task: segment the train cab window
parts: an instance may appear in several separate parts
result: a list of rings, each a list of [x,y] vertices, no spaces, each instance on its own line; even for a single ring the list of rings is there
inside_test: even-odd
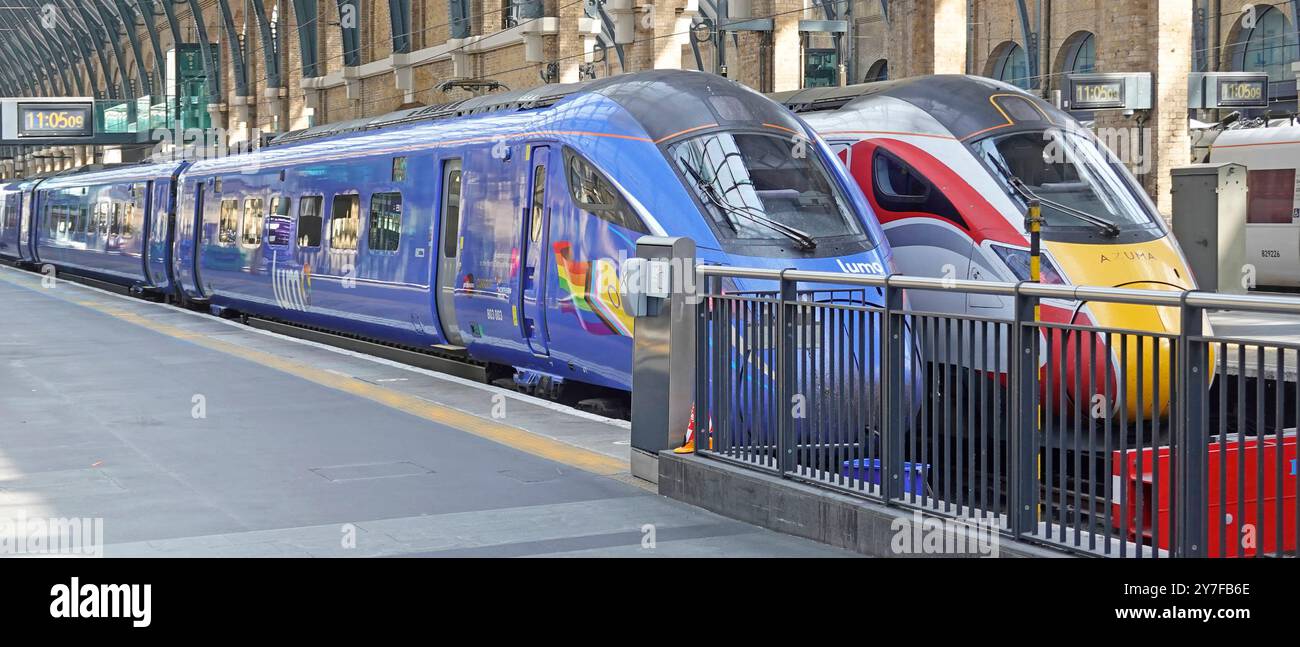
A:
[[[243,228],[241,238],[242,245],[246,247],[255,247],[260,246],[263,227],[263,200],[259,198],[244,199],[243,210]]]
[[[398,192],[389,192],[385,193],[376,193],[371,196],[368,229],[368,250],[374,252],[392,252],[398,249],[400,241],[402,213],[402,195]]]
[[[791,155],[789,138],[777,135],[721,131],[690,137],[670,146],[667,155],[675,163],[686,186],[692,189],[703,211],[722,243],[732,249],[747,251],[776,246],[794,246],[805,252],[813,252],[822,239],[835,239],[822,250],[835,250],[840,245],[869,245],[874,243],[835,180],[829,161],[816,154],[801,156]]]
[[[444,168],[442,216],[443,222],[442,240],[443,254],[445,258],[454,258],[458,255],[459,228],[462,180],[461,160],[449,160]]]
[[[298,246],[302,248],[320,248],[323,227],[322,206],[323,200],[322,196],[302,196],[299,201],[299,208],[297,224],[297,230]]]
[[[872,159],[873,180],[872,184],[873,196],[882,209],[894,212],[919,212],[938,216],[967,229],[967,224],[947,196],[925,176],[891,152],[877,148]]]
[[[238,234],[239,217],[237,200],[232,199],[221,200],[218,227],[218,244],[225,246],[235,245]]]
[[[280,249],[287,249],[292,241],[293,229],[292,218],[288,215],[290,212],[291,198],[282,196],[276,196],[271,199],[270,209],[266,222],[266,239],[269,247]]]
[[[355,194],[337,195],[333,198],[330,221],[330,249],[337,251],[355,251],[357,247],[357,242],[359,227],[359,196]]]
[[[1080,212],[1108,221],[1121,228],[1159,228],[1163,226],[1155,211],[1115,156],[1086,134],[1064,130],[1044,130],[991,136],[970,144],[975,153],[985,161],[994,174],[1009,192],[1019,194],[1026,190],[1042,199],[1045,225],[1052,228],[1092,226],[1074,215],[1070,211]],[[1022,204],[1028,201],[1020,194]],[[1062,205],[1068,209],[1060,209],[1055,205]]]
[[[601,172],[571,149],[564,149],[565,173],[573,200],[578,207],[600,218],[630,230],[640,233],[649,233],[648,229],[610,182]]]

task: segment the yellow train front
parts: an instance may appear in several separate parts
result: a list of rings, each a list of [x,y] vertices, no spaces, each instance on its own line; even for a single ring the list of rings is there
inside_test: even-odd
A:
[[[1150,199],[1124,164],[1141,160],[1120,160],[1068,114],[1011,85],[981,77],[942,75],[836,88],[802,90],[773,97],[801,115],[843,159],[877,213],[894,251],[897,271],[911,275],[1009,281],[1030,280],[1029,241],[1025,223],[1029,203],[1042,204],[1042,283],[1179,291],[1196,287],[1183,253]],[[1042,351],[1039,355],[1045,406],[1087,410],[1091,416],[1163,417],[1168,414],[1175,364],[1169,337],[1179,334],[1181,323],[1175,308],[1050,299],[1042,301]],[[950,291],[910,292],[913,310],[969,317],[1010,319],[1012,299]],[[974,369],[1005,378],[1006,361],[978,361]],[[1006,338],[996,356],[1006,358]]]

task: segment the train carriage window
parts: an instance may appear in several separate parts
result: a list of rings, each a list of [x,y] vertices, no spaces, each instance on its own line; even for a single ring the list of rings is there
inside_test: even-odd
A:
[[[538,165],[534,170],[532,182],[533,189],[531,201],[530,230],[530,240],[538,243],[541,239],[545,222],[546,165]]]
[[[299,208],[297,226],[298,246],[302,248],[320,248],[323,225],[322,208],[323,196],[302,196],[299,201]]]
[[[169,216],[167,212],[159,205],[155,207],[153,218],[151,222],[152,230],[150,235],[152,240],[156,242],[164,242],[166,239]]]
[[[402,195],[398,192],[372,194],[370,202],[368,241],[369,252],[392,252],[397,250],[400,243],[402,212]]]
[[[565,147],[564,152],[566,176],[573,200],[578,207],[600,218],[630,230],[640,233],[649,233],[648,229],[610,182],[602,173],[571,149]]]
[[[109,224],[109,236],[119,236],[121,232],[121,225],[123,212],[121,203],[112,203],[111,208]]]
[[[461,198],[462,179],[461,160],[448,161],[444,172],[443,201],[442,215],[443,219],[443,229],[442,234],[443,254],[444,258],[455,258],[458,253],[459,226]]]
[[[102,236],[107,235],[109,231],[110,215],[111,208],[109,203],[101,202],[96,204],[96,219],[95,228],[97,235]]]
[[[53,217],[56,223],[55,227],[57,236],[61,239],[66,239],[68,231],[68,224],[64,208],[57,206],[52,207]]]
[[[1291,224],[1293,217],[1296,169],[1269,169],[1267,170],[1249,170],[1247,178],[1248,186],[1248,224]]]
[[[908,165],[893,155],[878,149],[873,160],[874,185],[877,195],[895,203],[911,203],[912,205],[924,203],[929,196],[932,185],[924,178],[919,175]],[[905,209],[893,208],[891,210],[897,211]]]
[[[965,229],[970,229],[964,219],[948,197],[928,178],[891,152],[878,148],[872,158],[873,180],[872,184],[873,196],[881,208],[895,212],[919,212],[934,215],[952,222]]]
[[[287,249],[293,238],[293,224],[290,216],[291,198],[282,196],[275,196],[271,200],[269,213],[266,222],[266,240],[269,247],[280,249]]]
[[[393,182],[401,182],[406,179],[407,159],[405,156],[393,157],[392,163],[391,178]]]
[[[127,203],[123,205],[123,215],[120,227],[121,235],[126,238],[131,238],[135,232],[134,221],[137,206],[133,203]]]
[[[246,247],[255,247],[260,246],[263,227],[263,200],[259,198],[249,198],[244,200],[243,211],[243,227],[241,239],[242,245]]]
[[[337,195],[333,198],[330,221],[330,249],[337,251],[355,251],[357,247],[357,242],[359,227],[359,196],[355,194]]]
[[[238,233],[239,217],[237,200],[233,199],[221,200],[218,228],[218,245],[230,246],[235,244]]]

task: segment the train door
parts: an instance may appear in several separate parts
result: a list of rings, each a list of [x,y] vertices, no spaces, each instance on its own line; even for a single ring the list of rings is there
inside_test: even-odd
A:
[[[520,324],[522,334],[534,353],[540,355],[549,355],[548,336],[545,317],[545,297],[548,260],[550,210],[547,206],[547,184],[551,147],[543,145],[531,147],[527,198],[522,218],[523,240],[521,247]]]
[[[140,226],[135,235],[141,240],[141,271],[146,283],[151,283],[151,276],[150,267],[155,251],[152,247],[150,234],[153,230],[154,220],[159,217],[154,211],[153,193],[155,184],[155,180],[148,180],[144,185],[142,195],[139,186],[133,187],[133,199],[136,203],[136,209],[142,214]]]
[[[445,160],[442,165],[441,184],[439,194],[439,216],[436,221],[441,229],[440,235],[434,237],[437,242],[437,262],[435,266],[436,277],[434,281],[436,315],[446,343],[462,347],[463,342],[457,321],[455,307],[455,291],[457,280],[459,251],[462,174],[462,161],[458,158]]]
[[[174,274],[169,252],[173,249],[173,240],[175,225],[174,221],[176,209],[175,192],[177,184],[175,179],[154,182],[151,196],[149,237],[151,254],[149,261],[151,281],[155,286],[171,290],[175,289]]]
[[[190,227],[183,230],[178,226],[176,250],[177,258],[177,276],[183,291],[187,285],[193,286],[192,293],[188,295],[193,298],[203,298],[203,290],[199,267],[201,248],[205,244],[204,223],[205,197],[207,182],[197,181],[194,185],[194,196],[193,211],[190,215]],[[183,236],[183,244],[179,243]]]

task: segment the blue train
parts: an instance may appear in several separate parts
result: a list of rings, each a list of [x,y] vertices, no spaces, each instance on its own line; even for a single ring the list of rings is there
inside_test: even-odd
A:
[[[632,323],[619,304],[619,260],[633,254],[639,235],[691,236],[702,263],[883,274],[892,266],[888,244],[864,196],[821,139],[781,105],[724,78],[698,72],[655,71],[488,96],[287,133],[254,153],[187,163],[135,165],[0,185],[0,255],[31,265],[47,264],[222,314],[239,313],[340,332],[384,343],[461,353],[472,360],[514,369],[517,381],[576,382],[623,391],[631,390]],[[771,285],[737,283],[737,291],[771,289]]]

